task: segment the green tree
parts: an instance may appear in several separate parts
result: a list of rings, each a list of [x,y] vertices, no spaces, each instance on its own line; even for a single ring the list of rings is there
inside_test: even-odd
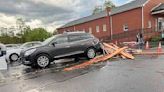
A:
[[[92,15],[93,13],[93,15],[98,13],[104,10],[102,8],[101,6],[96,6],[94,9]]]
[[[48,32],[43,28],[36,28],[30,31],[25,32],[24,36],[25,38],[26,43],[27,42],[32,41],[43,41],[51,36],[52,36],[52,34]]]
[[[110,0],[106,0],[104,3],[103,7],[106,8],[108,7],[113,8],[115,7],[115,4]]]
[[[115,4],[110,0],[105,0],[104,4],[100,6],[96,6],[94,9],[92,14],[94,15],[95,14],[100,13],[100,12],[105,10],[107,7],[114,8],[115,6]]]

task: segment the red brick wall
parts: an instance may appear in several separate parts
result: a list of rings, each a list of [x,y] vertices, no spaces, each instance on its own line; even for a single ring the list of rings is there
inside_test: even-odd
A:
[[[123,29],[123,25],[128,25],[129,31],[132,30],[141,29],[142,27],[142,16],[141,18],[142,14],[142,9],[141,8],[137,8],[135,9],[121,13],[120,14],[112,15],[112,20],[113,24],[112,22],[113,26],[113,34],[116,34],[124,32]]]
[[[89,32],[89,29],[91,26],[92,30],[92,34],[95,34],[93,35],[99,38],[110,36],[110,26],[108,22],[109,20],[110,22],[109,18],[105,17],[101,18],[95,20],[80,24],[74,26],[74,27],[70,27],[62,29],[58,29],[58,32],[61,33],[65,30],[72,30],[73,31],[75,27],[75,30],[77,31],[81,31],[86,30],[84,31]],[[105,33],[103,30],[103,26],[105,23],[107,27],[107,31]],[[96,32],[96,26],[99,26],[99,31],[101,32]]]
[[[161,3],[164,3],[164,0],[151,0],[145,5],[144,10],[144,28],[147,28],[148,27],[148,23],[150,20],[153,28],[157,27],[156,24],[157,26],[156,22],[157,16],[155,16],[151,15],[151,12],[152,8],[153,8]]]

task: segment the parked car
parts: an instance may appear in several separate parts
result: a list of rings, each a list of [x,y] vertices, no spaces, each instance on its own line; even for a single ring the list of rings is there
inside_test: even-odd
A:
[[[17,44],[6,44],[6,48],[7,50],[19,48],[19,45]]]
[[[41,45],[42,43],[38,41],[33,41],[35,42],[28,42],[23,44],[19,47],[11,49],[9,49],[7,50],[6,59],[7,63],[14,62],[19,60],[21,50],[24,50],[29,48],[35,46]]]
[[[5,54],[6,56],[6,46],[4,44],[0,43],[0,57],[4,56]]]
[[[37,67],[44,68],[49,66],[52,61],[59,59],[72,58],[81,57],[85,57],[89,59],[91,59],[95,57],[97,51],[101,50],[100,43],[100,41],[92,35],[88,33],[78,32],[68,32],[70,33],[65,33],[53,36],[54,37],[49,38],[43,42],[43,45],[41,46],[36,47],[32,48],[26,50],[21,52],[21,58],[20,58],[23,64],[27,66]]]

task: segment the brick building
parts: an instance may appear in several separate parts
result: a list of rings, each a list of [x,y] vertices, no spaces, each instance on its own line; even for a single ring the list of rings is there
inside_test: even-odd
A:
[[[59,33],[62,33],[66,31],[84,31],[89,32],[95,35],[96,37],[101,38],[107,38],[111,40],[114,40],[119,38],[119,40],[126,38],[125,40],[130,38],[131,37],[135,39],[135,36],[137,32],[141,31],[143,32],[144,30],[146,34],[146,30],[150,30],[150,29],[154,31],[164,30],[164,0],[135,0],[131,2],[126,4],[112,9],[108,8],[106,10],[94,15],[89,16],[70,22],[61,27],[57,29]]]

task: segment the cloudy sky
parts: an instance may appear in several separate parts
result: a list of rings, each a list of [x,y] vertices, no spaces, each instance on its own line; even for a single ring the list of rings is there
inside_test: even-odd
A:
[[[17,18],[23,18],[24,21],[25,19],[25,23],[33,28],[40,27],[46,28],[47,30],[52,32],[56,28],[61,26],[68,22],[81,17],[87,16],[91,14],[93,10],[96,5],[100,5],[106,0],[0,0],[0,27],[7,27],[14,26]],[[124,4],[132,0],[111,0],[118,6]]]

